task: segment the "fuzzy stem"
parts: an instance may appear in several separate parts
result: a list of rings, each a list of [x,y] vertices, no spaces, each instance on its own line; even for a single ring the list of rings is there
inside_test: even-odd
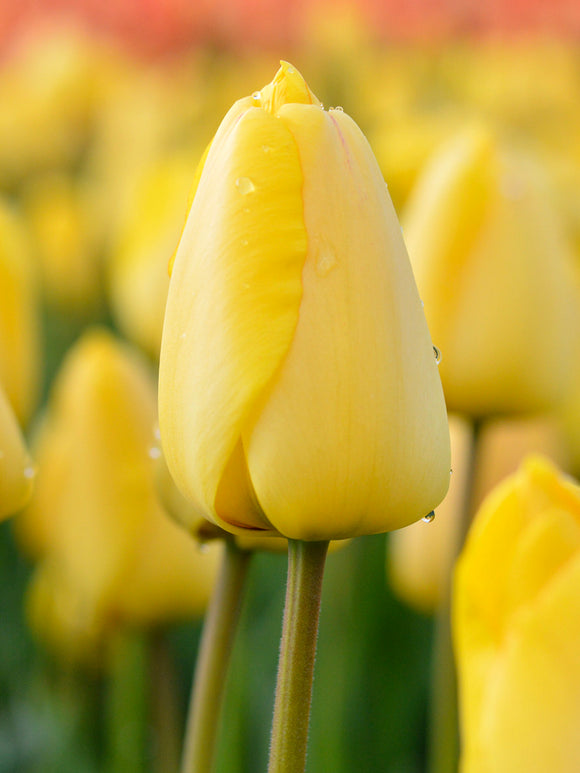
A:
[[[328,542],[309,542],[288,540],[288,574],[285,607],[272,731],[268,773],[303,773],[305,768],[312,688],[323,575]]]

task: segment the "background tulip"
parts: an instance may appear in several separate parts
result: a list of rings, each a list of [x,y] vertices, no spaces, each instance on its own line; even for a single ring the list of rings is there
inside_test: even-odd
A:
[[[434,341],[443,353],[440,370],[449,409],[479,417],[492,414],[533,412],[553,407],[564,395],[569,381],[572,338],[578,304],[578,288],[574,280],[570,248],[549,198],[547,185],[535,164],[519,155],[502,150],[489,131],[479,128],[461,134],[434,158],[422,177],[408,203],[403,220],[406,239]]]
[[[463,741],[462,773],[502,773],[519,769],[540,773],[549,770],[571,773],[580,766],[580,743],[577,728],[580,717],[580,671],[577,654],[580,638],[580,488],[538,457],[525,462],[517,473],[493,490],[480,509],[456,571],[454,595],[454,630],[460,687],[461,721]]]
[[[236,103],[225,117],[206,158],[176,257],[168,297],[160,365],[160,429],[166,461],[180,489],[206,514],[227,530],[266,529],[297,539],[320,540],[388,530],[422,517],[442,499],[449,482],[449,440],[444,405],[433,349],[392,204],[367,142],[352,120],[340,110],[325,112],[295,69],[284,63],[270,86]]]
[[[52,566],[53,587],[61,587],[60,598],[78,598],[85,622],[81,628],[91,631],[95,625],[103,632],[117,624],[144,626],[202,614],[210,591],[220,551],[201,553],[187,535],[166,516],[157,499],[154,484],[154,460],[150,454],[156,417],[154,388],[149,372],[137,356],[103,329],[87,332],[69,353],[55,386],[49,409],[40,434],[36,454],[39,471],[37,492],[17,523],[21,540],[42,558],[42,566]]]
[[[0,381],[20,422],[26,425],[36,405],[39,388],[40,362],[39,316],[37,279],[32,261],[29,239],[22,219],[14,208],[4,199],[0,199]]]

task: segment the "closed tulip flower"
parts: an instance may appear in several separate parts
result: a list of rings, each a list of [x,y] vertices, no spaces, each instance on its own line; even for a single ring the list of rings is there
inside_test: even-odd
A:
[[[571,349],[578,293],[573,288],[572,258],[541,174],[531,162],[501,149],[490,133],[480,127],[462,134],[436,156],[413,192],[402,223],[433,339],[443,353],[440,368],[448,409],[478,417],[509,413],[538,412],[552,408],[563,397],[570,374]]]
[[[36,456],[39,470],[35,496],[15,524],[23,544],[42,559],[42,566],[52,566],[49,576],[57,578],[64,598],[72,597],[67,585],[74,586],[74,598],[83,604],[85,630],[122,623],[144,626],[202,614],[211,589],[219,555],[213,549],[202,554],[186,534],[168,518],[158,502],[154,482],[154,459],[151,453],[156,412],[154,384],[144,363],[128,348],[104,330],[88,331],[69,353],[56,384],[38,440]]]
[[[34,468],[29,457],[21,431],[13,411],[0,384],[0,519],[12,514],[25,506],[31,494],[34,474]]]
[[[430,337],[394,210],[370,147],[355,123],[341,109],[325,111],[296,70],[284,62],[271,84],[234,104],[222,123],[197,175],[197,187],[174,262],[162,340],[159,396],[161,440],[169,468],[182,492],[208,517],[228,531],[261,530],[299,540],[324,540],[387,531],[421,518],[441,501],[449,485],[449,439],[444,400]]]
[[[580,661],[577,654],[580,646],[580,488],[539,457],[527,460],[516,474],[506,480],[489,495],[479,511],[456,569],[454,592],[454,635],[459,677],[463,750],[462,773],[509,773],[513,771],[575,773],[580,769],[580,700]]]
[[[39,336],[39,299],[36,276],[31,260],[30,245],[23,222],[17,212],[10,207],[6,201],[0,199],[0,380],[20,423],[26,425],[36,405],[39,382],[40,345]]]

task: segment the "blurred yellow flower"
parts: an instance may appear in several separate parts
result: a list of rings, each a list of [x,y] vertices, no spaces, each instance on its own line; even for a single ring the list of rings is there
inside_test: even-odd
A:
[[[207,155],[176,257],[169,291],[160,362],[160,429],[167,464],[181,491],[209,518],[233,533],[250,529],[276,532],[293,539],[322,540],[386,531],[421,518],[442,500],[449,483],[449,440],[445,408],[433,348],[392,204],[369,145],[353,120],[340,110],[325,111],[294,67],[284,63],[269,86],[235,103],[222,123]]]
[[[85,613],[82,630],[105,630],[116,623],[146,625],[203,613],[211,588],[219,556],[213,548],[204,554],[163,511],[155,494],[154,477],[153,429],[156,419],[155,390],[150,374],[138,357],[103,329],[87,332],[69,353],[56,382],[37,445],[38,485],[30,505],[16,521],[18,534],[25,547],[42,558],[41,572],[49,565],[53,584],[69,599],[71,586]]]
[[[18,422],[0,384],[0,520],[18,511],[26,505],[32,493],[34,468],[26,447]]]
[[[111,304],[116,321],[127,336],[157,360],[159,354],[169,279],[167,268],[168,258],[174,251],[183,227],[195,161],[191,153],[182,152],[159,160],[144,175],[135,190],[132,205],[127,204],[127,218],[119,226],[108,265],[108,281]]]
[[[572,340],[580,294],[574,284],[571,253],[555,214],[540,173],[528,159],[501,151],[489,132],[475,129],[460,135],[434,159],[416,186],[403,219],[405,236],[433,339],[442,352],[440,371],[449,410],[481,417],[493,414],[536,412],[553,407],[563,396],[570,376]]]
[[[62,173],[51,173],[34,179],[24,190],[23,209],[30,229],[33,251],[38,262],[45,296],[51,305],[78,315],[93,312],[102,296],[102,282],[100,260],[100,242],[102,227],[93,208],[89,190],[69,175]]]
[[[39,389],[40,367],[39,312],[38,284],[31,258],[29,241],[23,221],[19,214],[0,198],[0,380],[21,424],[26,425],[35,407]]]
[[[40,28],[23,38],[0,70],[0,180],[10,184],[31,173],[73,163],[78,157],[86,142],[91,114],[94,106],[96,78],[100,60],[98,48],[90,38],[69,30]]]
[[[490,494],[478,513],[455,573],[453,613],[454,635],[458,668],[463,755],[461,770],[465,773],[510,773],[514,771],[574,773],[580,769],[580,701],[580,660],[577,653],[580,646],[580,489],[541,458],[529,458],[518,471]]]

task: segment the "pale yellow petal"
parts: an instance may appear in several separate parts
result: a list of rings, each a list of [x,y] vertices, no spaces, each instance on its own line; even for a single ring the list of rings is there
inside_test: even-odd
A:
[[[441,387],[430,337],[394,211],[370,147],[352,120],[339,111],[327,113],[312,105],[285,105],[278,113],[297,141],[304,173],[303,199],[308,239],[308,256],[302,275],[304,290],[298,325],[288,354],[268,394],[244,436],[250,474],[258,500],[272,523],[286,536],[303,539],[337,538],[393,529],[423,517],[441,501],[449,484],[449,437]]]
[[[217,521],[271,529],[255,502],[251,488],[236,494],[235,507],[228,493],[230,472],[236,481],[243,478],[229,462],[241,436],[243,426],[267,388],[289,348],[297,322],[302,289],[301,275],[306,253],[300,160],[294,140],[284,123],[260,108],[234,109],[234,114],[225,119],[209,151],[176,258],[170,285],[162,345],[159,387],[160,425],[164,451],[170,471],[185,495],[203,512]],[[215,504],[221,484],[219,510]]]

